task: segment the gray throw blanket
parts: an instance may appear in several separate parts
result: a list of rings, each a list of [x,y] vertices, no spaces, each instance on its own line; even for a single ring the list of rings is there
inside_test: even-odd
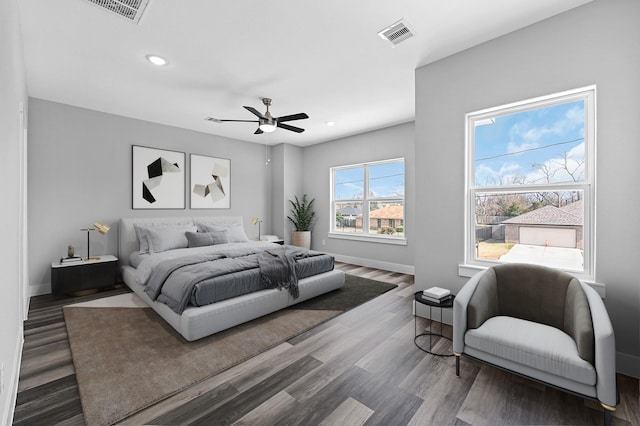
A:
[[[295,259],[293,255],[287,252],[286,248],[268,250],[258,255],[258,261],[262,282],[269,288],[287,289],[293,298],[297,299],[299,295],[298,281],[295,264]]]

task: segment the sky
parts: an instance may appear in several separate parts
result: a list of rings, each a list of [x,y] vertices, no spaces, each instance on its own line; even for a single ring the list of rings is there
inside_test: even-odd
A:
[[[384,163],[369,165],[369,193],[376,197],[395,197],[404,195],[404,161]],[[339,200],[350,199],[361,199],[364,192],[364,166],[339,169],[335,170],[335,199]]]
[[[574,180],[563,168],[565,163],[574,176],[584,178],[584,101],[580,100],[512,114],[494,117],[494,123],[475,126],[474,171],[476,186],[488,186],[512,184],[515,180],[529,184],[534,183],[547,183],[548,177],[550,182],[570,182]]]

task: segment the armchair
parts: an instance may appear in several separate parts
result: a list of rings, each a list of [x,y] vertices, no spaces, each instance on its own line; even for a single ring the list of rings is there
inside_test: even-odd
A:
[[[612,326],[603,302],[596,291],[569,274],[546,267],[526,264],[502,264],[478,273],[467,282],[455,298],[454,305],[453,349],[456,358],[456,376],[460,375],[460,358],[464,355],[494,366],[600,403],[604,409],[604,421],[607,426],[618,402],[615,361],[615,340]]]

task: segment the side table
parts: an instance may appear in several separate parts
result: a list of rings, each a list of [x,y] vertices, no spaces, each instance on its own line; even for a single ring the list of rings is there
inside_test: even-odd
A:
[[[116,265],[118,258],[112,255],[103,255],[95,260],[87,260],[71,263],[67,263],[63,264],[58,261],[51,262],[51,290],[53,295],[63,295],[78,292],[85,290],[105,288],[116,285],[116,278],[117,270]]]
[[[429,317],[433,324],[432,307],[440,308],[440,333],[426,332],[418,334],[417,329],[417,315],[414,314],[414,343],[420,350],[436,356],[449,357],[454,356],[454,354],[438,353],[433,352],[432,347],[432,337],[434,336],[444,338],[448,340],[452,339],[442,334],[442,309],[447,308],[451,309],[456,295],[450,295],[444,298],[439,302],[434,302],[424,298],[422,291],[419,291],[414,293],[414,308],[416,307],[415,303],[419,303],[429,307]],[[417,339],[422,336],[429,336],[429,346],[428,350],[422,347],[418,344]]]

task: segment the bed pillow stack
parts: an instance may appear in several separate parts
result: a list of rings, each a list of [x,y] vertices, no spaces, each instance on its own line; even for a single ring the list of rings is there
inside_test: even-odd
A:
[[[237,243],[248,242],[249,240],[245,233],[244,229],[242,224],[220,224],[201,222],[195,221],[199,232],[203,233],[216,232],[222,232],[227,231],[229,240],[228,242],[233,243]]]
[[[189,245],[186,235],[187,232],[196,232],[196,226],[191,224],[149,224],[139,225],[134,225],[140,245],[139,254],[151,254],[179,248],[187,248]]]

